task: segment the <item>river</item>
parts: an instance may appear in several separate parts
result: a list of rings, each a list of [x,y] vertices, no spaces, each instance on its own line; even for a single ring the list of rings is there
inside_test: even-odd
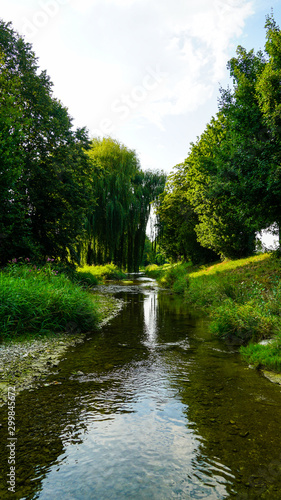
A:
[[[252,499],[281,500],[281,388],[267,380],[260,374],[243,363],[236,348],[221,342],[208,333],[207,320],[191,312],[180,298],[158,288],[154,281],[140,275],[134,276],[132,285],[111,283],[98,287],[98,293],[110,293],[126,302],[121,312],[98,332],[88,337],[84,343],[70,349],[58,366],[36,390],[22,392],[16,399],[16,493],[7,492],[8,457],[6,420],[7,407],[0,408],[1,433],[1,477],[0,500],[20,499],[59,500],[104,500],[235,499],[239,500]]]

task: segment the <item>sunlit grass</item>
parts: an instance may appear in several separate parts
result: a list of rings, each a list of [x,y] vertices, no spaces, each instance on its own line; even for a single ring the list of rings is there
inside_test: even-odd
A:
[[[89,285],[95,285],[99,282],[105,280],[116,280],[125,279],[127,275],[122,271],[115,265],[113,263],[104,265],[96,266],[90,266],[86,265],[82,267],[77,268],[77,271],[79,278]]]
[[[274,264],[272,267],[272,261],[269,254],[264,253],[258,255],[236,260],[227,260],[210,265],[201,266],[200,268],[190,272],[190,277],[196,277],[215,274],[220,273],[224,273],[228,271],[232,271],[241,268],[241,272],[245,272],[245,266],[254,266],[259,272],[259,263],[263,262],[267,262],[268,266],[274,268]]]

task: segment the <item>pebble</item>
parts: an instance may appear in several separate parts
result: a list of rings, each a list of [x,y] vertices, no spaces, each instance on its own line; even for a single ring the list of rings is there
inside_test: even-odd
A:
[[[68,348],[84,341],[86,336],[82,334],[71,335],[66,333],[60,335],[43,339],[35,339],[28,341],[4,343],[0,344],[0,407],[7,401],[6,386],[13,385],[16,387],[16,395],[25,388],[31,390],[41,378],[50,372],[50,368],[58,366],[58,362],[64,359],[63,355]],[[123,301],[116,299],[106,297],[100,298],[101,306],[104,312],[104,317],[99,326],[104,325],[122,309]],[[84,372],[77,372],[77,375],[83,376]]]

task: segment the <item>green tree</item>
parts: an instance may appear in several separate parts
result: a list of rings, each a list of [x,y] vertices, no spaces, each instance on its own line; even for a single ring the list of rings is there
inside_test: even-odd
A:
[[[256,87],[259,104],[263,117],[265,126],[268,133],[266,165],[266,173],[264,181],[263,205],[264,213],[267,217],[268,225],[277,222],[279,229],[279,245],[281,245],[281,233],[280,229],[281,225],[280,205],[281,201],[281,133],[281,95],[280,91],[281,69],[281,34],[279,26],[275,22],[273,15],[267,17],[266,25],[266,42],[265,47],[268,58],[267,62],[257,81]]]
[[[138,270],[142,259],[145,241],[146,227],[150,211],[150,204],[164,188],[165,177],[162,173],[146,171],[142,171],[135,151],[129,149],[112,138],[93,139],[88,155],[93,168],[93,197],[95,202],[88,212],[86,227],[87,231],[86,260],[88,264],[97,263],[101,264],[112,261],[118,265],[127,268],[129,272]]]
[[[186,161],[187,176],[189,188],[186,195],[198,218],[198,223],[195,227],[196,234],[201,245],[212,250],[223,257],[238,258],[250,254],[254,249],[255,231],[250,231],[246,223],[244,214],[235,195],[230,190],[225,173],[221,169],[223,145],[226,133],[222,116],[218,116],[217,119],[213,119],[196,143],[192,145],[190,154]]]
[[[101,264],[112,261],[119,264],[123,264],[123,257],[125,246],[124,236],[128,224],[129,210],[132,203],[134,195],[132,183],[132,179],[140,170],[139,161],[134,151],[128,149],[117,141],[110,138],[93,139],[88,153],[93,169],[93,197],[95,200],[95,205],[88,211],[87,224],[86,224],[88,236],[86,258],[88,264],[97,263]]]
[[[156,210],[160,232],[159,243],[167,258],[171,258],[174,262],[180,259],[189,260],[196,264],[213,260],[217,257],[215,253],[203,247],[197,240],[197,235],[195,231],[195,227],[199,222],[198,217],[188,198],[189,184],[187,178],[187,166],[184,164],[180,164],[175,167],[175,172],[169,176],[164,192],[159,198],[159,202]]]
[[[1,179],[0,196],[1,202],[0,225],[0,261],[3,265],[10,257],[27,256],[46,257],[47,255],[65,260],[70,256],[74,260],[78,260],[74,249],[78,241],[83,235],[84,226],[83,221],[91,194],[91,167],[85,152],[89,142],[85,130],[72,131],[72,123],[67,111],[58,100],[52,96],[52,84],[45,71],[39,72],[36,58],[30,46],[12,29],[11,25],[0,21],[0,47],[1,55],[0,70],[1,128],[0,133]]]
[[[196,230],[200,244],[213,249],[224,257],[236,258],[251,254],[255,248],[255,233],[269,225],[270,218],[265,210],[266,196],[265,186],[268,169],[268,152],[270,148],[269,135],[264,123],[256,92],[256,83],[265,66],[266,62],[261,52],[247,51],[239,46],[237,50],[237,56],[231,59],[228,64],[230,75],[233,79],[233,89],[221,90],[220,111],[212,120],[196,143],[192,145],[190,154],[186,162],[189,166],[188,175],[191,188],[189,192],[190,201],[200,220]]]
[[[138,271],[141,262],[144,250],[145,242],[146,230],[152,205],[163,191],[165,186],[166,176],[162,171],[149,171],[142,171],[135,176],[133,180],[133,185],[134,197],[133,202],[130,208],[130,221],[128,229],[129,240],[128,243],[128,271]]]

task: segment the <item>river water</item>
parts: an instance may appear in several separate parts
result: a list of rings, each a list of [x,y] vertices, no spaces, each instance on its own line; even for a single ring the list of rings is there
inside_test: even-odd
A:
[[[212,338],[208,332],[207,321],[191,313],[181,299],[158,289],[154,281],[138,275],[132,285],[110,284],[99,287],[98,293],[110,293],[125,301],[122,311],[97,333],[69,351],[59,365],[35,391],[23,391],[16,399],[16,421],[17,431],[16,454],[16,493],[8,493],[6,481],[8,455],[6,422],[7,407],[0,408],[1,436],[1,475],[0,498],[4,500],[14,499],[67,500],[113,500],[226,499],[234,498],[239,500],[252,499],[281,500],[281,388],[244,364],[235,348]]]

